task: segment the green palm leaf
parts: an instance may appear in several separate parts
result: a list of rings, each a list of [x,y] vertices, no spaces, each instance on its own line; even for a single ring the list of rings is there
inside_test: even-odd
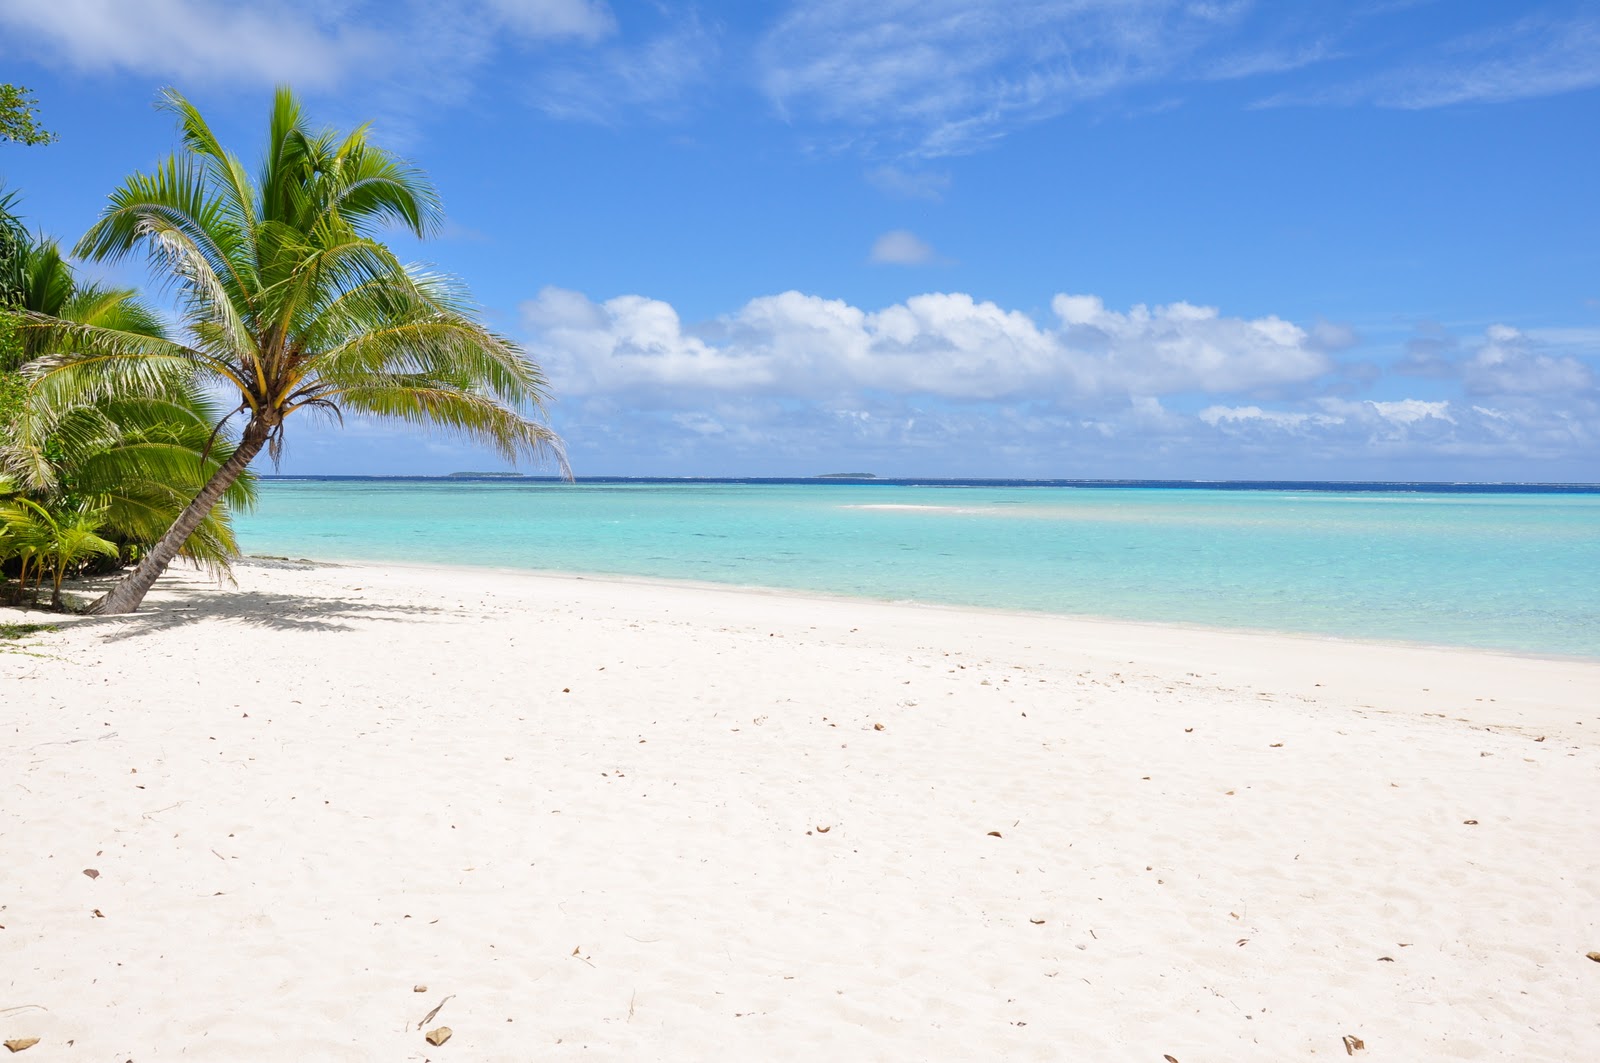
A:
[[[240,435],[182,513],[125,583],[99,605],[106,611],[131,611],[261,449],[278,456],[288,418],[304,408],[340,418],[345,412],[429,429],[491,447],[509,460],[547,461],[571,476],[560,441],[542,417],[549,390],[544,376],[517,344],[483,327],[459,283],[400,262],[378,236],[391,225],[425,237],[441,218],[437,193],[417,169],[371,142],[365,126],[343,135],[309,129],[296,97],[284,88],[274,95],[263,158],[253,181],[241,161],[224,148],[198,110],[174,90],[163,101],[178,117],[183,149],[154,170],[128,178],[78,246],[80,255],[114,261],[142,249],[157,274],[178,296],[186,343],[122,340],[130,331],[108,320],[53,327],[30,321],[37,340],[65,353],[33,371],[38,393],[106,397],[117,391],[155,397],[176,386],[182,364],[192,376],[227,388],[244,417]],[[163,461],[156,449],[126,451],[125,460]],[[225,528],[215,527],[211,542],[228,542]],[[118,503],[131,513],[139,503],[131,496]]]

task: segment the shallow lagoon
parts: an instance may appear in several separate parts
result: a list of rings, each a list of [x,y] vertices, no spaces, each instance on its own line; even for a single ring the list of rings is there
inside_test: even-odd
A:
[[[264,482],[258,511],[239,518],[240,537],[246,552],[341,560],[426,562],[696,580],[859,596],[1594,657],[1600,653],[1600,494],[1429,491],[1266,490],[1032,486],[905,486],[871,482],[715,483],[618,482],[569,484],[525,480],[285,479]]]

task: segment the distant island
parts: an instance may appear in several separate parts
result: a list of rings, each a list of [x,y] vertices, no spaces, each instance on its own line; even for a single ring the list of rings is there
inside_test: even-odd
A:
[[[514,471],[477,472],[473,471],[461,471],[448,474],[449,478],[514,478],[519,479],[524,478],[524,474]]]
[[[816,479],[877,479],[876,474],[868,472],[837,472],[817,476]]]

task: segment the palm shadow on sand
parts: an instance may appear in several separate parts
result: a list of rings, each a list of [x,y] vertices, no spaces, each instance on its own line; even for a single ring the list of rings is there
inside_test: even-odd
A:
[[[215,620],[280,631],[332,632],[352,629],[354,620],[399,622],[451,612],[435,606],[396,603],[392,601],[370,601],[360,597],[326,596],[241,590],[227,585],[199,585],[191,583],[179,592],[145,602],[137,613],[88,619],[108,641],[117,641],[205,620]],[[105,588],[88,582],[80,586],[80,593],[98,596]]]

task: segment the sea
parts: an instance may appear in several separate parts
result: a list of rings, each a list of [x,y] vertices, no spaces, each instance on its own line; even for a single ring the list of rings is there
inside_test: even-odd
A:
[[[263,477],[258,508],[236,520],[245,553],[333,561],[428,563],[708,582],[858,597],[1600,659],[1600,485],[809,479],[684,480],[592,478],[569,484],[547,479],[459,476],[439,478]]]

